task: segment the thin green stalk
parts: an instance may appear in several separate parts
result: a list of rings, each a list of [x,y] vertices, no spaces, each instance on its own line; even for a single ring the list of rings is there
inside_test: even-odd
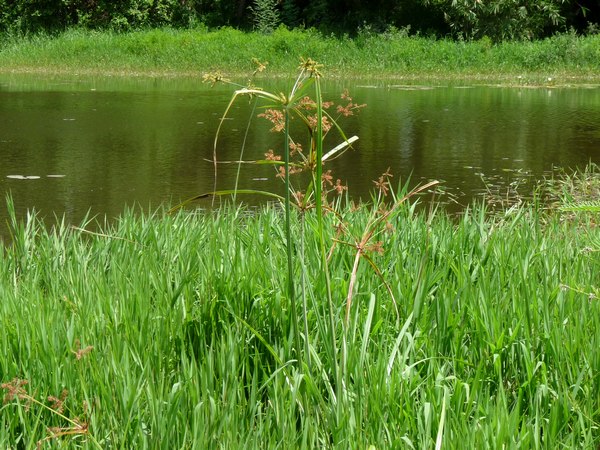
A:
[[[300,224],[301,228],[300,232],[301,258],[301,269],[302,267],[301,285],[303,308],[303,319],[304,331],[305,353],[309,370],[310,372],[311,365],[308,318],[307,294],[306,291],[306,266],[304,261],[305,255],[305,216],[303,211],[300,218]]]
[[[294,337],[294,345],[299,363],[302,368],[302,352],[300,344],[297,309],[293,276],[293,259],[292,257],[293,251],[291,239],[291,206],[289,171],[289,161],[290,163],[289,146],[290,120],[287,106],[284,110],[285,125],[284,132],[284,153],[285,183],[285,226],[288,280],[287,286],[288,288],[288,294],[290,301],[290,305],[292,312],[292,326]]]
[[[316,201],[317,226],[318,230],[321,261],[321,271],[325,277],[331,338],[331,347],[330,351],[331,355],[336,385],[339,390],[337,396],[339,401],[343,385],[339,368],[338,361],[335,319],[335,310],[332,298],[330,276],[327,258],[327,252],[325,246],[323,220],[322,189],[323,128],[322,127],[323,114],[322,95],[319,75],[315,73],[315,90],[317,110],[317,122],[315,150],[316,178],[314,182]]]
[[[237,168],[233,197],[233,203],[235,204],[237,196],[240,175],[244,152],[248,135],[252,121],[253,116],[254,118],[256,108],[258,101],[258,97],[255,97],[252,108],[246,128],[244,135]]]
[[[316,178],[314,182],[315,187],[317,216],[319,232],[320,237],[323,238],[322,207],[322,168],[323,146],[323,131],[322,127],[323,113],[322,99],[319,75],[315,75],[315,88],[317,111],[317,124],[315,141],[315,162]]]

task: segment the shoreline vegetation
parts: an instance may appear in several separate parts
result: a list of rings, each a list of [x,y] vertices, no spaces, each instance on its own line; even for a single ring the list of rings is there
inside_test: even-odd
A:
[[[268,77],[292,77],[295,69],[290,63],[304,57],[317,58],[324,66],[329,78],[394,79],[399,80],[496,82],[509,85],[543,85],[600,84],[600,35],[579,36],[573,33],[560,34],[542,40],[493,42],[488,39],[461,41],[409,36],[400,29],[379,33],[363,30],[355,37],[325,36],[314,30],[291,30],[281,27],[271,33],[243,32],[229,27],[210,31],[204,28],[190,30],[156,29],[123,33],[74,29],[55,35],[36,35],[16,38],[5,34],[0,44],[0,73],[74,74],[96,76],[196,77],[208,72],[218,71],[229,77],[244,77],[253,70],[252,58],[268,62]]]

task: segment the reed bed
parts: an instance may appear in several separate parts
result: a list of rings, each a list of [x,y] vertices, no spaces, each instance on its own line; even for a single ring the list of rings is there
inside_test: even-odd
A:
[[[339,205],[337,214],[325,214],[319,226],[315,211],[292,211],[290,223],[296,253],[293,270],[307,303],[293,314],[287,292],[286,223],[281,208],[270,206],[252,212],[240,207],[223,207],[213,212],[181,211],[173,214],[126,211],[117,221],[86,232],[90,225],[44,227],[34,213],[24,222],[12,221],[13,242],[0,250],[0,379],[4,401],[0,407],[0,448],[261,448],[595,448],[599,445],[600,406],[600,236],[591,213],[553,213],[531,205],[515,206],[500,213],[487,214],[484,206],[474,205],[456,220],[439,210],[420,212],[408,201],[394,210],[370,255],[395,297],[367,263],[358,267],[350,318],[345,324],[346,300],[356,249],[336,242],[354,240],[367,226],[376,205]],[[321,264],[321,231],[329,249],[330,288],[335,309],[330,323],[324,278],[305,276]],[[294,316],[301,317],[301,337],[309,355],[301,365],[294,357]]]

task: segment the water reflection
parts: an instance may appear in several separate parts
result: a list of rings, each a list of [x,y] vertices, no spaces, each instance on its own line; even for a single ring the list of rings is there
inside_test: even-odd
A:
[[[32,76],[0,76],[0,190],[11,193],[21,217],[31,207],[47,216],[64,215],[68,221],[77,223],[88,213],[116,217],[127,204],[153,208],[163,202],[175,202],[213,189],[212,146],[219,119],[229,101],[232,89],[226,86],[207,87],[197,80],[60,78],[48,80]],[[352,195],[367,199],[377,176],[390,167],[397,180],[412,177],[413,184],[439,178],[448,194],[446,199],[464,205],[487,188],[512,190],[517,184],[524,190],[554,166],[581,167],[590,161],[600,163],[600,88],[505,88],[481,86],[409,86],[390,83],[375,84],[338,81],[324,84],[324,98],[337,100],[343,88],[348,87],[357,102],[369,105],[358,116],[342,121],[346,133],[361,137],[353,150],[329,164],[336,176],[349,184]],[[237,160],[252,106],[244,99],[237,104],[225,126],[219,142],[220,159]],[[268,133],[269,124],[254,117],[246,138],[245,159],[261,159],[268,148],[279,148],[278,136]],[[273,176],[273,167],[246,165],[240,187],[281,191],[281,186]],[[218,188],[231,188],[237,166],[219,166]],[[0,220],[6,223],[6,206],[1,204]],[[337,145],[341,138],[332,135],[327,145]],[[276,89],[285,89],[285,80]]]

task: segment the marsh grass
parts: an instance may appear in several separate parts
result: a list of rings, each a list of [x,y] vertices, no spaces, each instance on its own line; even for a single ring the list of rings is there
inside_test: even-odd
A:
[[[302,371],[285,355],[293,355],[292,316],[286,294],[285,219],[278,208],[268,207],[249,215],[240,207],[226,207],[211,213],[125,213],[114,224],[104,224],[93,234],[62,225],[48,231],[33,214],[25,223],[13,222],[14,243],[0,252],[0,380],[6,384],[0,414],[0,446],[32,448],[39,442],[82,448],[110,447],[181,448],[367,448],[370,444],[378,448],[595,448],[599,441],[600,304],[598,300],[600,253],[588,251],[590,235],[598,239],[597,227],[586,235],[559,214],[524,205],[492,216],[481,206],[472,206],[457,222],[442,213],[417,212],[413,204],[403,203],[389,219],[392,228],[378,236],[385,252],[371,255],[395,295],[396,306],[378,275],[366,265],[360,265],[346,335],[335,334],[338,347],[345,346],[343,399],[337,397],[327,316],[326,285],[321,278],[303,285],[308,303],[305,330],[310,336],[311,371]],[[340,244],[328,259],[336,327],[342,327],[355,250]],[[305,235],[303,258],[294,258],[295,274],[320,265],[321,254],[316,216],[291,212],[291,235]],[[341,210],[349,229],[340,237],[337,215],[324,214],[322,228],[327,242],[363,232],[373,216],[372,205],[359,205]],[[27,380],[18,388],[47,407],[8,395],[14,380]],[[87,424],[86,433],[53,436],[51,432],[75,426],[68,421]],[[61,417],[55,402],[66,391]]]
[[[569,33],[538,41],[491,44],[489,40],[461,42],[408,35],[401,31],[375,33],[365,30],[355,37],[323,35],[313,30],[288,30],[280,27],[271,34],[245,33],[229,28],[214,30],[200,28],[192,30],[156,29],[125,33],[87,31],[74,29],[54,37],[37,35],[27,38],[4,36],[0,42],[0,66],[3,70],[101,74],[192,75],[217,70],[243,76],[252,70],[251,57],[267,61],[273,74],[294,77],[296,72],[288,66],[290,60],[295,61],[306,55],[318,55],[319,62],[327,66],[329,75],[348,77],[379,77],[454,80],[452,79],[498,80],[515,85],[570,83],[574,81],[598,81],[600,55],[600,35],[578,36]]]

